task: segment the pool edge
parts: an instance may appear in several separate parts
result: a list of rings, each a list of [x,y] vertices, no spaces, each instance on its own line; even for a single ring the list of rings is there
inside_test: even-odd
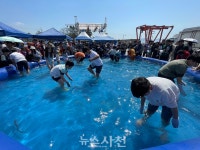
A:
[[[193,149],[198,149],[200,146],[200,138],[197,138],[193,139],[189,139],[184,141],[173,143],[166,144],[154,147],[152,147],[144,149],[142,150],[163,150],[161,149],[168,150],[175,149],[177,150],[182,149],[186,150]],[[0,146],[1,150],[29,150],[28,148],[19,142],[14,139],[10,138],[9,136],[4,134],[5,133],[0,132]],[[190,68],[186,71],[192,76],[196,76],[195,79],[198,79],[196,80],[200,81],[200,72],[195,72]],[[140,57],[144,60],[152,61],[153,62],[157,62],[161,64],[164,64],[168,62],[166,61],[160,60],[152,58],[146,57]],[[38,63],[33,63],[33,65],[36,65]],[[45,61],[44,61],[41,63],[45,63]]]
[[[200,138],[193,138],[195,139],[191,139],[179,142],[171,143],[158,146],[154,147],[146,148],[141,150],[184,150],[182,149],[187,150],[196,150],[200,148]]]
[[[30,149],[23,145],[19,142],[14,139],[11,138],[5,134],[1,132],[0,133],[0,149],[3,150],[30,150]]]

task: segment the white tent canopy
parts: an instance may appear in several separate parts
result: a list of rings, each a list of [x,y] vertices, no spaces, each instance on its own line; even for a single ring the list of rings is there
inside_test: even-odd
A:
[[[95,37],[91,40],[96,41],[115,41],[117,40],[113,38],[106,34],[102,32],[102,33],[97,34],[99,35],[93,36]]]
[[[76,40],[80,40],[91,41],[92,40],[86,32],[82,32],[74,39]]]

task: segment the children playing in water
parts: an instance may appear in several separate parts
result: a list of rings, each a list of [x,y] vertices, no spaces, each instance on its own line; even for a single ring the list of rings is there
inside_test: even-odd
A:
[[[92,74],[97,78],[99,77],[101,71],[103,66],[103,62],[98,53],[94,51],[88,47],[85,48],[85,53],[89,55],[90,66],[89,64],[88,69],[88,71]],[[93,69],[95,68],[96,70],[96,74]]]
[[[74,63],[72,61],[68,60],[67,60],[65,64],[60,64],[55,66],[51,69],[50,74],[53,80],[57,82],[58,82],[62,89],[63,88],[64,90],[64,84],[65,82],[68,86],[69,87],[70,87],[70,83],[64,78],[64,73],[72,82],[72,78],[69,76],[68,71],[70,69],[74,66]]]

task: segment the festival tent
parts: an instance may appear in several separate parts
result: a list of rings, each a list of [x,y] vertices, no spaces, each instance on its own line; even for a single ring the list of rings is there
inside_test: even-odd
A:
[[[0,28],[0,36],[5,36],[5,34],[4,30]]]
[[[87,33],[83,31],[84,32],[82,32],[74,39],[76,40],[89,41],[91,41],[92,40]]]
[[[23,32],[9,26],[1,22],[0,23],[0,36],[10,36],[18,38],[30,38],[33,36],[31,34],[27,34]]]
[[[33,38],[41,39],[52,40],[62,41],[67,40],[72,40],[72,39],[71,37],[60,32],[54,28],[51,28],[47,30],[36,35],[33,35]]]
[[[117,40],[111,37],[104,33],[100,33],[98,35],[94,36],[95,37],[91,39],[94,41],[117,41]]]

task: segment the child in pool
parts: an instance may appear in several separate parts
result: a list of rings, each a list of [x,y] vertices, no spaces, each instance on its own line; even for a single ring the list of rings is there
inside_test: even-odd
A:
[[[74,63],[72,61],[68,60],[67,60],[65,64],[60,64],[55,66],[51,69],[50,74],[53,80],[59,83],[62,89],[63,88],[64,90],[64,82],[65,84],[65,81],[68,86],[69,87],[70,87],[70,83],[64,78],[64,73],[72,82],[72,78],[69,76],[68,71],[70,69],[74,66]]]

